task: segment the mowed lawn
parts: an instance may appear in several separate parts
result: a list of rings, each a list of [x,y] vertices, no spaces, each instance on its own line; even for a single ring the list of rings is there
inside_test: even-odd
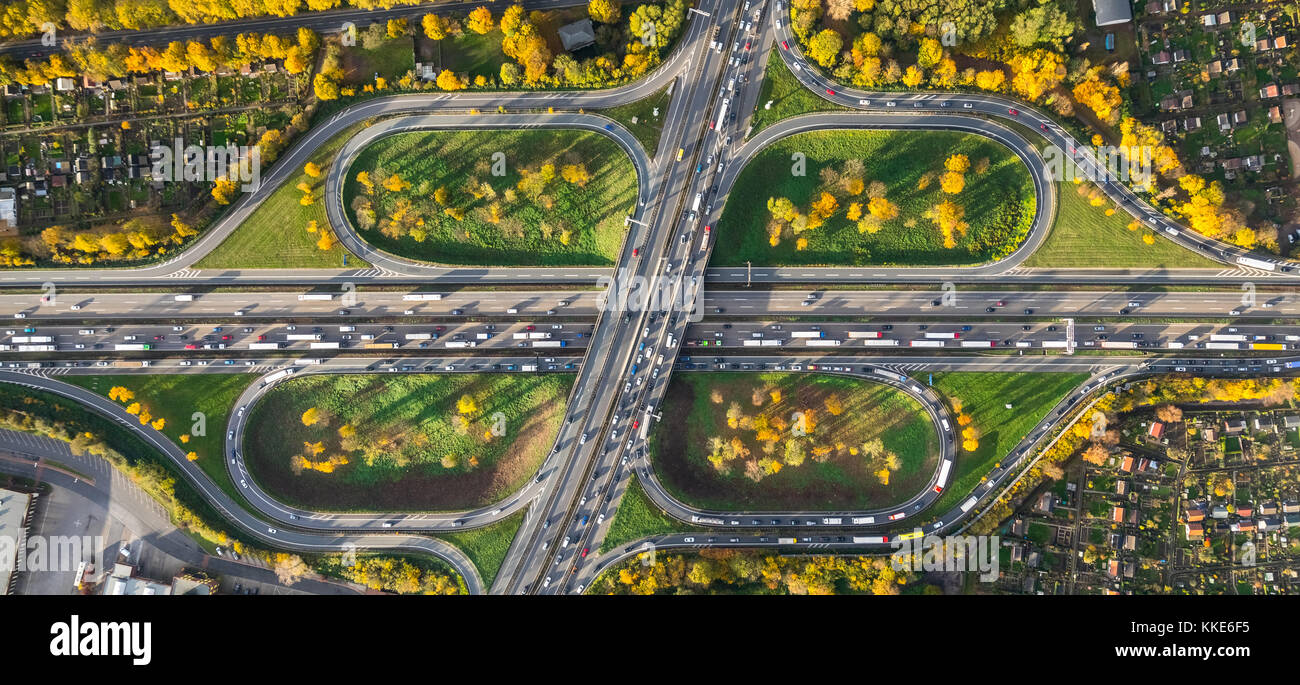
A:
[[[113,386],[125,387],[136,395],[130,402],[120,403],[123,407],[138,401],[154,418],[162,418],[165,422],[162,432],[186,452],[193,451],[198,455],[197,464],[211,480],[232,498],[241,498],[224,465],[223,448],[227,423],[234,404],[239,396],[256,377],[252,374],[190,374],[64,376],[59,379],[107,397]],[[181,435],[190,435],[187,442],[181,441]]]
[[[938,439],[935,428],[920,404],[896,389],[869,381],[837,376],[767,373],[763,374],[687,374],[674,376],[663,407],[664,417],[652,433],[651,452],[655,472],[668,491],[682,501],[695,506],[725,510],[838,509],[872,509],[901,502],[923,488],[937,465]],[[899,458],[899,468],[890,474],[888,485],[882,484],[866,456],[849,452],[876,438]],[[734,411],[733,403],[751,421],[762,415],[772,419],[777,438],[772,453],[767,455],[755,429],[747,429],[743,418],[733,430],[728,424],[728,413]],[[709,460],[714,436],[728,442],[738,437],[750,454],[727,462],[728,472],[718,471]],[[745,462],[770,456],[784,465],[755,483],[747,474]],[[810,432],[803,438],[794,437],[794,412],[814,412]],[[793,466],[786,457],[786,444],[793,439],[805,450],[805,460]],[[833,395],[839,399],[843,412],[833,416],[825,401]],[[817,447],[831,448],[820,461],[812,455]],[[775,426],[777,417],[788,422],[788,427]],[[782,393],[778,402],[770,395],[773,389]]]
[[[604,110],[599,112],[620,123],[634,135],[650,157],[654,157],[658,146],[663,126],[667,116],[671,99],[666,87],[656,93],[635,102]]]
[[[364,238],[380,249],[408,258],[448,264],[489,265],[605,266],[614,264],[624,235],[624,219],[636,203],[637,176],[630,158],[613,142],[599,134],[569,130],[529,130],[525,131],[441,131],[402,133],[379,139],[359,155],[348,172],[343,195],[349,216]],[[536,195],[517,188],[525,170],[537,173],[544,164],[554,164],[554,176]],[[377,225],[368,228],[358,223],[354,200],[372,197]],[[583,165],[590,178],[583,186],[561,177],[564,165]],[[376,180],[373,197],[366,195],[356,176],[364,170]],[[379,181],[394,174],[410,186],[395,192]],[[493,176],[494,153],[504,154],[504,176]],[[404,228],[395,235],[383,226],[396,218]],[[447,190],[445,206],[433,197],[440,187]],[[447,214],[448,209],[463,211],[461,220]]]
[[[929,508],[931,512],[942,513],[968,497],[984,476],[1042,419],[1054,405],[1089,378],[1086,373],[1033,373],[949,372],[933,374],[933,387],[949,401],[950,409],[960,406],[962,411],[972,417],[971,425],[978,431],[978,448],[972,452],[965,452],[959,443],[953,478],[937,502]]]
[[[1117,210],[1108,217],[1106,211],[1115,205],[1108,201],[1103,205],[1094,207],[1086,195],[1080,192],[1081,185],[1063,181],[1056,183],[1058,203],[1057,212],[1046,240],[1025,262],[1024,266],[1048,268],[1083,267],[1112,268],[1166,268],[1189,267],[1219,268],[1218,264],[1159,235],[1155,235],[1153,244],[1144,243],[1143,236],[1154,233],[1146,227],[1128,230],[1133,217],[1125,212]]]
[[[305,507],[332,511],[459,510],[493,503],[521,488],[535,472],[550,449],[562,421],[572,375],[459,374],[440,376],[417,374],[322,374],[298,377],[281,383],[253,407],[244,444],[247,464],[256,480],[278,499]],[[303,424],[303,414],[314,407],[323,417],[313,426]],[[310,466],[302,467],[301,456],[310,451]],[[356,430],[350,438],[339,430],[346,425]],[[469,423],[459,426],[462,415]]]
[[[651,501],[640,485],[637,476],[632,476],[626,491],[622,497],[607,534],[601,544],[600,549],[602,553],[648,536],[679,532],[689,529],[689,525],[676,520],[669,516]]]
[[[991,261],[1011,253],[1024,239],[1032,222],[1036,201],[1028,171],[1007,148],[981,136],[945,131],[859,131],[840,130],[802,133],[777,141],[758,154],[740,174],[717,227],[718,239],[712,255],[712,265],[733,266],[752,261],[754,265],[790,266],[811,265],[964,265]],[[885,185],[885,198],[899,207],[898,217],[884,221],[878,233],[863,233],[846,215],[851,202],[862,202],[864,211],[869,198],[866,192],[852,197],[836,187],[839,208],[823,225],[800,233],[809,243],[800,251],[794,238],[784,235],[777,247],[770,246],[767,226],[772,218],[767,206],[768,197],[786,197],[804,214],[823,189],[822,170],[842,170],[848,160],[860,160],[864,167],[863,179],[868,187],[875,181]],[[969,230],[956,238],[955,248],[944,248],[941,232],[924,213],[946,199],[962,207]],[[965,174],[966,188],[955,196],[941,191],[938,180],[949,155],[967,154],[971,167]],[[801,177],[793,174],[793,154],[806,155],[806,171]],[[926,175],[932,175],[925,190],[918,188]],[[976,170],[985,158],[989,166],[981,173]]]
[[[262,204],[230,236],[195,265],[201,269],[290,268],[341,268],[346,254],[348,267],[367,268],[369,264],[353,255],[339,243],[328,250],[320,250],[317,244],[321,233],[309,233],[306,226],[314,220],[319,228],[329,226],[325,208],[324,185],[328,168],[341,146],[350,138],[365,128],[365,124],[357,124],[341,132],[321,145],[310,159],[322,168],[320,178],[311,178],[300,168],[270,194]],[[297,187],[302,181],[312,186],[316,201],[311,206],[304,206],[299,202],[303,194]]]
[[[437,536],[458,547],[468,557],[478,570],[485,588],[490,588],[496,577],[512,542],[523,522],[525,511],[520,511],[501,520],[480,528]]]
[[[832,111],[850,111],[849,109],[826,100],[802,85],[781,59],[776,48],[768,54],[764,78],[752,121],[751,137],[767,126],[785,118],[813,112]],[[765,108],[768,102],[772,103],[771,108]]]

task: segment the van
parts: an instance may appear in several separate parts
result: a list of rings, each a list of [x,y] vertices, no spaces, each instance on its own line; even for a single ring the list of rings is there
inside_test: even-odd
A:
[[[518,308],[513,307],[506,309],[506,313],[511,314],[518,314],[519,311]]]
[[[355,326],[339,326],[338,331],[342,333],[353,332],[357,331]]]
[[[1138,301],[1129,301],[1127,304],[1128,307],[1140,307],[1142,303]]]

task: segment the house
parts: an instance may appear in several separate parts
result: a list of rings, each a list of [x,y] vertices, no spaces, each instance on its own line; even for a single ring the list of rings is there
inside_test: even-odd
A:
[[[1127,23],[1132,21],[1132,15],[1131,6],[1128,0],[1092,0],[1097,27]],[[1167,6],[1171,0],[1164,0],[1161,6]]]
[[[1216,505],[1211,509],[1210,514],[1211,518],[1216,519],[1227,519],[1229,515],[1229,512],[1227,508],[1221,505]]]
[[[1185,534],[1188,539],[1201,539],[1204,535],[1204,529],[1201,523],[1188,523],[1184,525]]]
[[[1278,105],[1272,105],[1268,111],[1268,116],[1270,123],[1282,123],[1282,116],[1280,108]]]
[[[1253,424],[1255,431],[1273,431],[1273,422],[1271,418],[1267,417],[1260,417],[1258,416],[1253,419]]]
[[[1257,172],[1261,170],[1264,164],[1264,156],[1257,154],[1255,155],[1250,155],[1243,159],[1243,164],[1248,171],[1253,171]],[[1271,431],[1271,423],[1270,421],[1267,427]]]
[[[0,224],[4,224],[0,228],[17,228],[17,216],[16,212],[17,200],[15,189],[10,187],[0,188]]]
[[[1224,63],[1224,71],[1230,75],[1240,70],[1240,63],[1238,58],[1234,58]]]
[[[1184,49],[1178,49],[1173,52],[1173,60],[1175,63],[1179,63],[1187,61],[1190,57],[1190,53]]]
[[[1183,120],[1183,126],[1185,131],[1190,132],[1195,131],[1200,129],[1202,124],[1201,120],[1199,116],[1193,116]]]
[[[1293,500],[1287,500],[1282,503],[1281,509],[1284,514],[1300,513],[1300,502]]]
[[[1107,567],[1107,574],[1113,578],[1117,577],[1119,573],[1119,560],[1114,558],[1109,560]]]
[[[1293,429],[1300,428],[1300,415],[1287,415],[1283,417],[1283,427],[1288,430]]]
[[[107,83],[110,90],[116,92],[124,90],[129,86],[126,83],[118,79],[110,79]]]
[[[1170,119],[1161,123],[1161,130],[1167,135],[1174,135],[1177,131],[1178,126],[1176,120]]]
[[[56,91],[65,92],[73,90],[75,87],[75,82],[70,78],[60,77],[56,79],[55,85]]]
[[[1256,529],[1255,521],[1252,519],[1244,519],[1239,521],[1235,522],[1230,525],[1230,530],[1233,532],[1254,532]]]
[[[1247,112],[1243,109],[1233,114],[1233,123],[1234,127],[1247,123],[1248,119]]]
[[[1152,59],[1153,64],[1158,65],[1164,65],[1169,63],[1171,59],[1170,53],[1166,51],[1160,51],[1153,56]]]
[[[1210,62],[1206,65],[1206,71],[1208,76],[1212,78],[1217,77],[1223,73],[1223,65],[1222,61],[1217,59]]]
[[[1261,99],[1277,97],[1280,95],[1280,91],[1279,86],[1275,83],[1270,83],[1259,89],[1259,96]]]
[[[1300,513],[1293,513],[1283,515],[1283,521],[1287,527],[1293,527],[1300,526]]]
[[[1132,455],[1128,456],[1125,456],[1121,462],[1120,471],[1126,473],[1131,473],[1133,468],[1134,461]]]
[[[1037,506],[1039,510],[1045,513],[1051,513],[1053,509],[1053,494],[1045,491],[1039,499]]]
[[[1161,422],[1157,421],[1152,423],[1147,434],[1152,438],[1158,440],[1160,439],[1163,433],[1165,424]]]
[[[1200,16],[1203,27],[1209,28],[1213,28],[1217,26],[1217,17],[1211,13]]]
[[[583,19],[560,27],[558,33],[565,50],[571,52],[594,44],[595,38],[593,26],[590,19]]]
[[[1229,130],[1231,126],[1229,115],[1225,113],[1221,113],[1216,116],[1216,121],[1220,130],[1225,131]]]
[[[1178,98],[1173,95],[1167,95],[1162,98],[1159,106],[1162,111],[1177,111],[1179,107],[1179,103]]]
[[[1292,96],[1300,94],[1300,84],[1291,83],[1293,84],[1284,84],[1281,89],[1281,94],[1284,96]]]
[[[1246,504],[1237,506],[1236,513],[1238,517],[1249,518],[1254,516],[1253,506]]]
[[[1126,495],[1128,491],[1128,481],[1124,480],[1116,480],[1115,491],[1117,495],[1122,496]]]
[[[1113,506],[1111,520],[1115,523],[1124,523],[1125,508],[1121,506]]]
[[[1224,421],[1224,429],[1226,434],[1233,435],[1241,433],[1246,429],[1246,422],[1242,419],[1232,419]]]
[[[1135,551],[1136,547],[1136,537],[1132,534],[1125,534],[1124,540],[1122,548],[1126,551]]]
[[[1131,579],[1135,576],[1136,564],[1133,560],[1126,560],[1123,565],[1123,576],[1126,578]]]
[[[1280,530],[1282,527],[1283,521],[1281,517],[1275,516],[1257,519],[1255,522],[1259,531]]]
[[[1273,501],[1269,501],[1261,504],[1259,507],[1259,514],[1262,516],[1273,516],[1279,513],[1279,507],[1277,503]]]
[[[1199,522],[1205,519],[1206,511],[1198,505],[1187,510],[1187,519],[1191,522]]]
[[[66,183],[67,175],[57,174],[50,177],[50,186],[53,188],[61,188],[66,187]]]

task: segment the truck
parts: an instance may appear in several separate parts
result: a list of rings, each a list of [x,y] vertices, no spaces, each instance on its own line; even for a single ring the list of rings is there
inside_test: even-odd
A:
[[[408,333],[403,336],[407,340],[429,340],[433,338],[432,333]]]
[[[699,211],[702,200],[702,192],[697,192],[694,197],[692,207],[692,211],[697,212]]]
[[[779,347],[783,345],[785,341],[782,339],[763,339],[761,342],[761,346],[775,347]]]
[[[396,348],[400,345],[395,342],[371,342],[363,345],[363,349],[389,349]]]
[[[348,333],[356,331],[356,327],[349,325],[342,325],[338,327],[338,332],[343,333]]]
[[[490,339],[491,335],[487,333],[476,333],[476,340],[486,340]]]
[[[324,338],[322,334],[286,334],[286,340],[291,341],[318,341]]]
[[[941,348],[945,346],[944,340],[913,340],[908,344],[912,347]]]
[[[325,360],[320,358],[302,358],[293,360],[293,364],[301,366],[306,365],[316,365],[323,364]]]
[[[945,339],[959,339],[961,336],[960,332],[925,332],[925,338],[934,340]]]
[[[1170,349],[1182,349],[1185,347],[1185,343],[1175,341],[1167,343],[1166,347]]]
[[[1207,349],[1222,350],[1237,350],[1241,349],[1241,343],[1233,342],[1209,342],[1205,344]]]
[[[851,541],[855,544],[884,544],[888,543],[889,539],[887,536],[854,536]]]
[[[58,346],[50,344],[36,345],[25,344],[23,345],[17,345],[17,352],[53,352],[58,350]]]
[[[721,526],[726,525],[724,519],[713,517],[703,517],[696,515],[692,515],[691,519],[692,523]]]
[[[1068,345],[1068,341],[1064,340],[1045,340],[1040,343],[1043,348],[1066,348]]]
[[[535,364],[524,364],[520,366],[520,370],[525,372],[532,371],[537,371],[539,367]]]
[[[271,384],[296,372],[298,370],[294,368],[284,368],[267,375],[262,384],[263,387]]]
[[[1247,335],[1237,334],[1214,334],[1209,337],[1209,341],[1218,342],[1244,342],[1248,340]]]
[[[1251,350],[1285,350],[1286,346],[1281,343],[1251,343]]]
[[[963,513],[967,513],[974,507],[977,502],[977,497],[972,496],[963,503],[960,508]]]
[[[838,517],[827,517],[822,519],[822,523],[825,525],[842,525],[843,519]]]
[[[648,435],[648,431],[650,426],[649,414],[651,413],[648,410],[646,419],[642,423],[639,432],[638,436],[640,440],[646,440]]]
[[[848,334],[848,338],[853,339],[860,339],[881,338],[883,334],[879,331],[850,331]]]
[[[1276,271],[1276,265],[1274,262],[1261,260],[1248,257],[1238,257],[1235,262],[1243,266],[1270,271]]]
[[[529,339],[536,340],[543,340],[550,339],[553,335],[549,332],[529,332],[528,335]]]
[[[875,516],[868,516],[864,517],[853,517],[850,522],[855,525],[867,525],[874,524],[875,520]]]
[[[988,348],[996,346],[996,342],[985,340],[980,341],[972,340],[960,340],[960,347],[967,348]]]
[[[730,98],[723,98],[720,108],[718,116],[714,124],[714,128],[718,130],[722,129],[726,119],[727,110],[730,103]]]
[[[1116,341],[1106,340],[1101,342],[1100,347],[1107,349],[1134,349],[1138,346],[1135,341]]]
[[[805,345],[809,347],[834,347],[840,345],[842,341],[830,339],[805,339]]]
[[[798,539],[793,537],[779,537],[778,540],[778,544],[796,544],[798,541]]]
[[[949,475],[953,464],[952,459],[945,459],[942,464],[938,478],[934,490],[937,494],[941,492],[946,484]]]
[[[253,350],[279,349],[282,347],[282,343],[274,342],[254,342],[249,344],[248,349]]]
[[[340,343],[336,342],[314,341],[309,344],[309,349],[340,349]]]
[[[54,342],[54,338],[51,336],[14,336],[11,342],[18,343],[49,343]]]
[[[512,338],[516,340],[527,340],[529,335],[525,332],[518,332],[513,334],[512,333]]]
[[[191,294],[178,294],[173,296],[174,301],[179,302],[189,302],[194,300],[194,296]]]
[[[439,301],[442,299],[442,295],[438,293],[409,293],[402,296],[403,301]]]
[[[863,339],[863,345],[869,347],[894,347],[899,345],[899,341],[895,339]]]
[[[750,347],[757,346],[761,346],[764,341],[756,339],[747,339],[742,342],[742,346]]]
[[[147,351],[151,349],[151,345],[146,343],[118,343],[113,346],[116,351]]]
[[[825,338],[825,331],[794,331],[790,335],[795,338]]]
[[[300,301],[333,301],[334,295],[330,293],[306,293],[304,294],[299,294],[296,298]]]
[[[451,349],[468,348],[472,348],[477,346],[477,341],[451,341],[446,343],[446,347]]]

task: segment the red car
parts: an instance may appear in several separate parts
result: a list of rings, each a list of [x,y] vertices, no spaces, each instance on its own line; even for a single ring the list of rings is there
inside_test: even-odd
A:
[[[222,341],[229,341],[233,338],[232,337],[231,335],[223,335],[221,338]]]
[[[526,328],[527,331],[531,331],[535,330],[535,326],[533,325],[527,325]]]
[[[783,40],[782,42],[781,40],[781,44],[784,49],[789,50],[789,47],[787,41]]]
[[[1017,116],[1019,113],[1019,111],[1013,108],[1009,109],[1009,113],[1014,116]]]
[[[749,50],[751,49],[752,41],[747,41],[745,45],[745,50]]]
[[[633,256],[639,256],[639,247],[633,249]]]
[[[588,554],[589,548],[584,548],[581,553],[581,557],[585,558]]]
[[[638,429],[639,427],[639,420],[634,420],[633,427],[632,425],[633,430]]]
[[[832,96],[836,94],[834,90],[827,88],[826,91],[827,94]]]
[[[704,229],[705,234],[709,234],[711,231],[711,225],[706,225]]]
[[[183,349],[190,350],[195,350],[199,349],[198,345],[196,344],[190,343],[192,344],[186,344]]]
[[[266,337],[265,335],[259,335],[256,339],[260,342],[265,341]]]

